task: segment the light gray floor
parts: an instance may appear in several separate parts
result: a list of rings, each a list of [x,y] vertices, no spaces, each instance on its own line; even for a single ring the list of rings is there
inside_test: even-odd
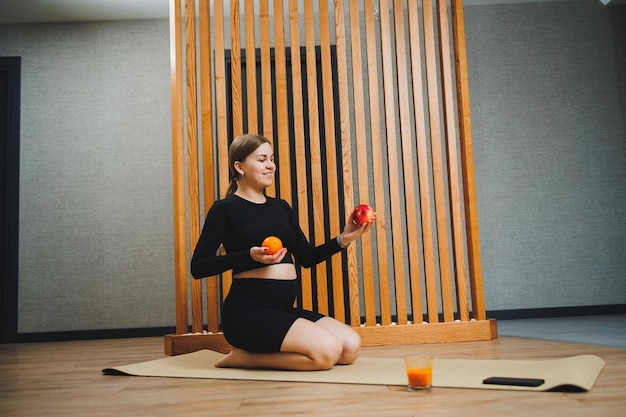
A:
[[[497,320],[498,335],[503,336],[515,336],[520,337],[601,345],[626,348],[626,313],[617,315],[599,315],[591,316],[525,319]]]

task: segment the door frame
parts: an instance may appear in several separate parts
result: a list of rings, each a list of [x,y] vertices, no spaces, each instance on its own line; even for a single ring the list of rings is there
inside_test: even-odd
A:
[[[11,343],[17,341],[18,325],[18,252],[19,230],[19,171],[20,139],[20,105],[21,83],[21,57],[0,57],[0,200],[1,225],[0,240],[0,343]]]

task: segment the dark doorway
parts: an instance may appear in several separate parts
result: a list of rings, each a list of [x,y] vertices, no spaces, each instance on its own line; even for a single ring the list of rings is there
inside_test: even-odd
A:
[[[1,223],[0,240],[0,342],[5,343],[15,342],[17,338],[18,251],[19,169],[20,109],[21,57],[0,57],[0,200],[0,219]]]

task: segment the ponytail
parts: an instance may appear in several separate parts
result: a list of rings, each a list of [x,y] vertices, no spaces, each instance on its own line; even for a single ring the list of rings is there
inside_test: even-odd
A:
[[[224,197],[228,197],[234,194],[238,188],[238,187],[237,183],[235,179],[231,179],[228,187],[226,192],[226,196]]]

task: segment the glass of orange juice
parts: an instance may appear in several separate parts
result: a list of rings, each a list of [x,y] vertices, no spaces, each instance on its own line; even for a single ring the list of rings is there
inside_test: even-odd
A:
[[[430,390],[432,383],[432,365],[433,361],[431,356],[425,356],[413,356],[405,357],[405,363],[408,381],[408,391],[417,391]]]

